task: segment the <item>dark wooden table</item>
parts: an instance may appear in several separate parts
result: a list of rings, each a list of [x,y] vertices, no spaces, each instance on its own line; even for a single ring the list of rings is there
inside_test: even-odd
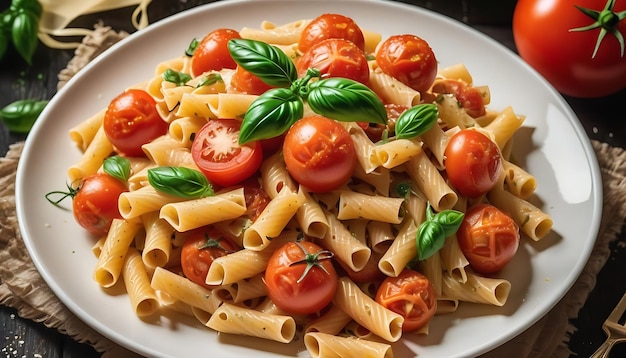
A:
[[[600,326],[626,289],[626,230],[622,230],[618,240],[611,245],[611,256],[598,276],[596,285],[574,323],[577,329],[571,338],[570,349],[578,356],[589,356],[606,338]],[[72,339],[42,325],[19,317],[14,309],[0,305],[0,357],[42,357],[46,358],[67,357],[96,357],[100,356],[89,345],[77,343]],[[32,66],[25,65],[11,48],[0,64],[0,108],[16,100],[26,98],[49,99],[56,93],[57,75],[74,55],[72,50],[53,50],[39,45]],[[433,10],[465,23],[490,36],[509,48],[515,50],[511,27],[511,19],[516,0],[441,0],[437,1],[405,0],[405,2]],[[623,110],[626,103],[626,89],[609,97],[594,99],[565,98],[578,116],[590,138],[626,149],[626,117]],[[98,20],[118,30],[134,31],[129,25],[131,10],[127,8],[80,17],[71,26],[91,28]],[[153,0],[149,7],[149,16],[152,23],[173,14],[212,1],[184,0]],[[0,123],[0,155],[4,155],[11,143],[23,140],[26,136],[10,133]],[[615,347],[610,357],[626,357],[626,343]],[[8,8],[10,1],[1,0],[0,10]]]

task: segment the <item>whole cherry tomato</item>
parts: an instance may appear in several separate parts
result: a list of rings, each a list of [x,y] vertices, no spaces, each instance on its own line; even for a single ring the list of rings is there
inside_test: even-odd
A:
[[[520,56],[543,76],[560,92],[566,95],[576,97],[600,97],[614,93],[626,87],[626,63],[624,38],[626,38],[626,19],[624,15],[626,8],[626,0],[517,0],[513,18],[513,31],[515,43]]]
[[[448,179],[460,194],[470,197],[477,197],[484,194],[493,188],[497,181],[502,170],[502,160],[500,151],[497,145],[485,135],[473,129],[465,129],[456,133],[450,138],[448,143],[444,152],[445,159],[444,163]]]
[[[341,38],[352,42],[362,51],[364,51],[365,43],[364,37],[361,29],[351,18],[338,14],[331,14],[327,13],[321,15],[310,22],[303,30],[300,36],[298,44],[299,50],[303,53],[307,51],[315,44],[323,40],[331,38]]]
[[[228,49],[228,40],[241,38],[237,30],[225,28],[220,28],[209,33],[203,38],[194,51],[191,61],[191,69],[192,75],[197,76],[205,72],[214,70],[217,71],[225,68],[234,69],[237,67],[237,63],[232,58]]]
[[[519,246],[520,235],[518,225],[507,215],[494,206],[487,204],[476,204],[468,209],[457,233],[457,238],[460,248],[474,270],[480,273],[487,274],[499,271],[513,258]]]
[[[428,278],[419,272],[405,268],[397,277],[388,277],[383,281],[378,290],[375,297],[376,301],[388,309],[397,313],[404,317],[404,322],[401,329],[406,332],[417,330],[427,324],[434,315],[437,309],[437,299],[435,291]]]
[[[253,95],[259,95],[274,87],[269,85],[264,82],[257,76],[246,70],[238,65],[231,79],[231,85],[236,93],[237,92]]]
[[[317,68],[320,72],[322,78],[335,77],[340,77],[350,79],[365,84],[369,81],[369,67],[365,56],[362,50],[357,47],[354,43],[344,39],[326,39],[311,46],[296,62],[298,73],[300,77],[304,76],[309,68]]]
[[[234,243],[233,239],[216,229],[210,226],[196,229],[188,236],[183,245],[181,251],[181,267],[185,276],[192,281],[207,288],[211,288],[214,286],[206,285],[206,277],[210,267],[214,260],[218,258],[241,249]]]
[[[73,197],[73,215],[78,224],[92,234],[98,236],[103,236],[107,234],[113,220],[122,218],[118,208],[118,199],[121,193],[128,191],[125,183],[105,173],[98,173],[85,178],[75,193],[70,193]]]
[[[330,303],[336,292],[338,281],[336,272],[331,261],[332,253],[309,241],[288,242],[276,250],[270,258],[265,272],[264,279],[269,297],[277,307],[289,313],[296,314],[310,314],[320,311]]]
[[[287,170],[294,179],[309,190],[315,192],[323,192],[330,191],[346,183],[353,173],[357,160],[355,148],[350,135],[346,129],[338,122],[322,116],[314,115],[299,119],[287,132],[283,146],[283,155]]]
[[[159,115],[156,108],[156,102],[152,96],[143,90],[137,89],[130,89],[115,97],[107,107],[103,121],[103,128],[106,135],[117,151],[121,154],[132,157],[146,156],[142,149],[142,145],[148,143],[154,139],[166,133],[169,125]]]

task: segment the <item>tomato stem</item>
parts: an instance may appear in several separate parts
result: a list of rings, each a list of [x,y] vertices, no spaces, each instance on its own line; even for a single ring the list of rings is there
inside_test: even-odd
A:
[[[332,251],[326,250],[321,250],[315,253],[309,253],[300,242],[296,241],[295,244],[302,250],[305,255],[304,259],[291,263],[290,266],[306,263],[306,266],[301,276],[297,281],[297,283],[301,283],[308,274],[313,267],[318,267],[328,275],[330,274],[323,265],[322,266],[320,261],[330,259],[335,256]]]
[[[574,4],[576,8],[595,21],[595,22],[587,26],[570,29],[571,32],[577,32],[588,31],[593,29],[600,28],[600,30],[592,56],[594,59],[598,50],[607,33],[611,33],[616,38],[620,45],[621,57],[624,57],[625,47],[624,37],[617,27],[620,22],[626,17],[626,10],[618,13],[614,12],[615,0],[608,0],[603,10],[599,11],[582,7]]]
[[[48,192],[45,196],[46,199],[52,204],[58,207],[60,203],[64,200],[69,197],[73,199],[76,195],[80,189],[80,186],[74,189],[71,185],[67,184],[66,183],[67,189],[69,191],[56,191]],[[51,196],[59,196],[58,200],[53,200]]]

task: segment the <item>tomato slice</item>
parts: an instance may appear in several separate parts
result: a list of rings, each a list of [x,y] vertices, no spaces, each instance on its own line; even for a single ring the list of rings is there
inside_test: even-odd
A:
[[[252,176],[260,167],[263,159],[263,153],[260,144],[255,141],[240,145],[238,140],[241,122],[234,119],[214,119],[209,121],[197,132],[191,149],[191,153],[194,161],[202,173],[211,181],[222,186],[229,186],[237,184]]]
[[[296,63],[299,76],[304,76],[309,68],[317,68],[320,72],[322,78],[335,77],[340,77],[350,79],[365,84],[369,83],[369,67],[364,52],[353,43],[344,39],[327,39],[315,44],[299,58]]]

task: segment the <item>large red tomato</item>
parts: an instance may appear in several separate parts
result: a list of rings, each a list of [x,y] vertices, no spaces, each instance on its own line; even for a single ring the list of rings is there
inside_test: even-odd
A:
[[[98,173],[85,178],[73,197],[73,214],[77,223],[93,235],[100,236],[106,235],[114,218],[121,219],[121,215],[118,208],[118,199],[121,193],[128,191],[125,183],[105,173]]]
[[[320,72],[322,78],[333,77],[340,77],[350,79],[365,84],[369,81],[369,67],[364,52],[353,43],[344,39],[327,39],[315,44],[299,58],[296,63],[299,76],[304,76],[309,68],[317,68]]]
[[[620,21],[616,13],[626,11],[626,0],[615,0],[613,10],[603,11],[606,1],[590,0],[518,0],[513,17],[513,33],[518,52],[522,58],[548,80],[557,90],[566,95],[577,97],[598,97],[612,94],[626,87],[626,60],[623,39],[621,45],[614,33],[619,33],[626,39],[626,21],[623,17]],[[578,7],[585,8],[601,14],[598,21],[581,11]],[[602,26],[582,31],[574,31],[597,23]],[[606,36],[601,38],[602,27],[606,28]]]
[[[363,51],[365,46],[365,40],[361,29],[351,18],[338,14],[323,14],[312,20],[302,31],[298,44],[299,50],[304,53],[315,44],[323,40],[331,38],[341,38],[352,42]]]

